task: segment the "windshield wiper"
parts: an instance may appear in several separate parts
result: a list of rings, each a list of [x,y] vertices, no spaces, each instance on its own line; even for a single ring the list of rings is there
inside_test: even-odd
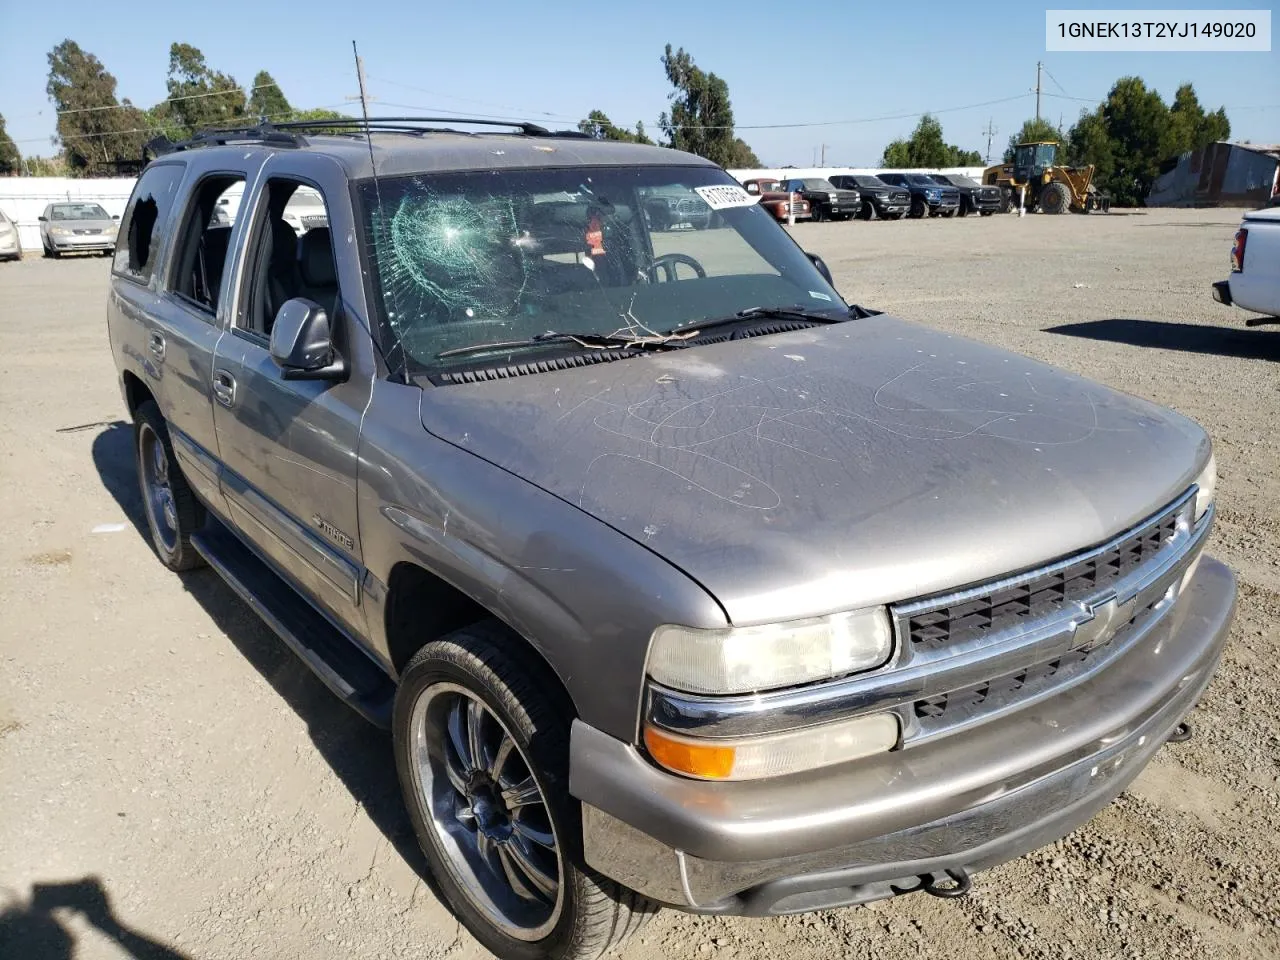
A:
[[[656,337],[643,335],[635,336],[618,334],[580,333],[548,331],[526,339],[473,344],[436,353],[436,360],[476,353],[528,348],[551,344],[562,344],[571,343],[587,349],[618,349],[660,346],[674,339],[684,339],[678,336],[664,335]]]
[[[837,323],[849,319],[851,315],[834,317],[826,313],[820,313],[798,305],[790,307],[774,306],[758,306],[746,308],[732,315],[681,324],[669,332],[675,334],[687,331],[702,331],[718,327],[765,319],[774,319],[795,320],[819,324],[828,324]]]

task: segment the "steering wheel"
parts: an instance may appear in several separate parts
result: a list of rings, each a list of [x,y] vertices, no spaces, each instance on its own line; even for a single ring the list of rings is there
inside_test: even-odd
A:
[[[679,252],[663,254],[655,258],[649,270],[652,280],[657,282],[659,270],[664,274],[664,280],[669,283],[678,279],[676,268],[680,264],[688,265],[693,270],[698,278],[705,278],[707,274],[705,269],[694,257]]]

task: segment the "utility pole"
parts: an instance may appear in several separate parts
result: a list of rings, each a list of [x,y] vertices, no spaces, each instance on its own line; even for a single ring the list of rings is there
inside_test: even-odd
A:
[[[821,157],[819,166],[822,168],[825,168],[825,152],[826,146],[824,142],[821,146]]]
[[[345,100],[349,101],[360,100],[363,117],[367,125],[368,119],[368,102],[378,98],[367,96],[363,60],[358,54],[355,41],[353,41],[353,55],[356,61],[357,77],[360,93],[356,96],[345,96]]]
[[[988,127],[983,132],[987,137],[986,164],[990,166],[990,161],[992,138],[998,131],[993,125],[993,118],[989,118]]]
[[[1036,97],[1036,121],[1039,122],[1041,118],[1041,75],[1043,66],[1042,62],[1037,61],[1037,78],[1035,91]]]

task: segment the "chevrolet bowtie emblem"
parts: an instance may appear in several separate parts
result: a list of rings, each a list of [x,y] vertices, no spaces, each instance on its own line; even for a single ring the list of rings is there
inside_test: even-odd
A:
[[[1082,610],[1081,616],[1073,621],[1072,650],[1088,651],[1108,641],[1119,628],[1131,618],[1135,597],[1130,598],[1122,604],[1114,594],[1104,600],[1090,604],[1081,604]]]

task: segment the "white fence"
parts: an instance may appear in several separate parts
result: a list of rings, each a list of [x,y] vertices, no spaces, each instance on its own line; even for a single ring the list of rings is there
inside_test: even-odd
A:
[[[0,177],[0,209],[18,224],[20,241],[24,250],[39,250],[41,246],[38,218],[50,202],[82,201],[99,203],[110,215],[123,215],[136,178],[115,178],[89,179],[54,177]]]
[[[948,174],[967,176],[980,181],[986,167],[973,167],[931,168],[862,168],[842,167],[734,169],[726,171],[740,182],[749,179],[763,178],[782,179],[824,178],[836,175],[867,175],[874,176],[885,172],[904,173]]]

